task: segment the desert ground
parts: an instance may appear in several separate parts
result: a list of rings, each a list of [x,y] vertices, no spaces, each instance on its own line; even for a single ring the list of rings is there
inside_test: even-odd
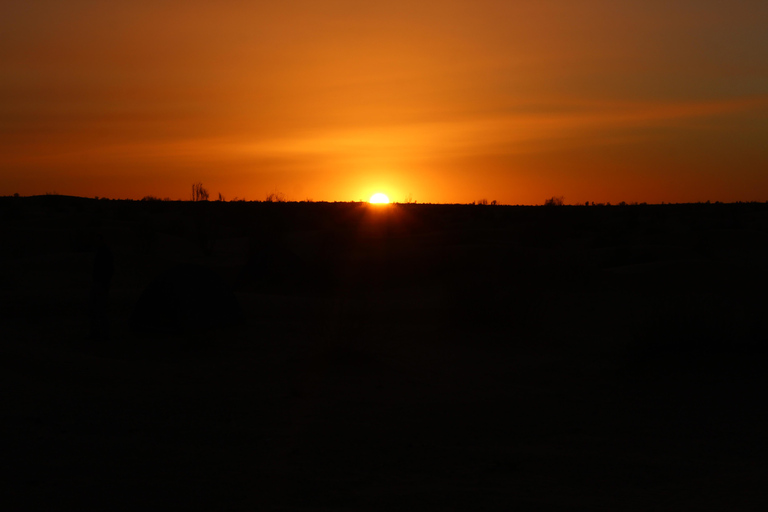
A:
[[[768,507],[767,375],[768,301],[768,204],[541,206],[313,203],[125,201],[54,196],[0,197],[1,498],[4,510],[440,510],[759,510]],[[104,305],[107,335],[92,338],[94,263],[99,236],[112,254],[114,271]]]

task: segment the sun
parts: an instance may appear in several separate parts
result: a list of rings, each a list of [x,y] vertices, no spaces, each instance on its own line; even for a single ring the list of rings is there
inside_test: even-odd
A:
[[[382,193],[376,193],[371,196],[368,203],[375,204],[386,204],[390,203],[388,196]]]

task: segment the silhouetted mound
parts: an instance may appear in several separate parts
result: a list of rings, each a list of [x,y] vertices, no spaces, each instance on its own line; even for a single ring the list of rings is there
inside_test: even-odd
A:
[[[144,290],[135,307],[131,317],[131,329],[135,332],[161,334],[173,334],[229,327],[242,322],[243,314],[237,299],[229,285],[220,277],[209,269],[198,265],[182,264],[174,267],[161,274]]]

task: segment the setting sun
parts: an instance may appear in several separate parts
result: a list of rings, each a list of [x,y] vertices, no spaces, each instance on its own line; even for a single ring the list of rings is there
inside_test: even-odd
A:
[[[390,203],[388,196],[382,193],[376,193],[371,196],[368,203],[375,204],[386,204]]]

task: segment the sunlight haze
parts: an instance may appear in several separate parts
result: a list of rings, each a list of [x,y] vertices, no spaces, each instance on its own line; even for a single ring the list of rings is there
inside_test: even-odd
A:
[[[411,2],[293,1],[278,3],[144,1],[118,4],[75,0],[68,2],[11,2],[0,8],[0,194],[62,194],[139,199],[146,195],[187,199],[190,184],[201,181],[213,194],[259,200],[277,189],[290,200],[360,201],[381,186],[395,202],[409,195],[418,202],[470,202],[483,198],[506,204],[541,204],[547,197],[564,196],[567,203],[636,201],[661,202],[768,200],[768,30],[768,3],[761,0],[722,1],[446,1]]]

